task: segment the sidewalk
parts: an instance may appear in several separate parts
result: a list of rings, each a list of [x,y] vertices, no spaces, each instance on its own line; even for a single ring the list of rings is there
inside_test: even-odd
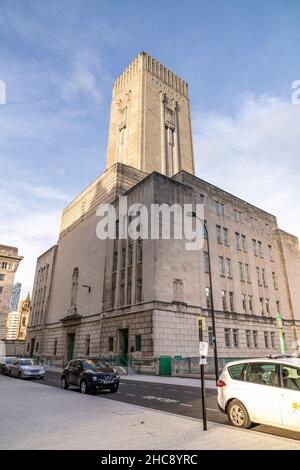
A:
[[[300,450],[300,441],[273,436],[250,430],[238,430],[232,427],[209,422],[207,431],[203,433],[201,420],[148,409],[95,396],[83,395],[75,391],[67,391],[27,381],[15,380],[5,376],[0,376],[0,402],[1,410],[0,449],[94,449],[98,450],[131,449],[173,450],[180,449],[235,449],[271,450],[280,449]]]

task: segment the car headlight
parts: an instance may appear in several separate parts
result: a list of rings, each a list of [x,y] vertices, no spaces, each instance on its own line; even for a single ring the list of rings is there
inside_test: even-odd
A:
[[[96,375],[92,377],[92,379],[94,382],[97,381],[97,376]]]

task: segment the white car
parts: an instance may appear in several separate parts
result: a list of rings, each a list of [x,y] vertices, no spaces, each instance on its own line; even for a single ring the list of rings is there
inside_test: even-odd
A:
[[[275,426],[295,431],[300,431],[300,358],[275,357],[248,359],[230,362],[224,368],[217,383],[218,391],[218,405],[221,411],[227,415],[231,424],[243,428],[249,428],[252,423],[257,423]]]
[[[45,375],[45,368],[41,365],[34,359],[30,358],[15,358],[12,362],[8,367],[8,375],[12,377],[16,377],[21,379],[26,378],[33,378],[44,379]]]

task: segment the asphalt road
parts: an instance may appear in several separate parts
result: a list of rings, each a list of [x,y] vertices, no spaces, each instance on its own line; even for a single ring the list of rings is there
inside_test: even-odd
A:
[[[103,398],[145,407],[171,413],[197,418],[202,418],[201,393],[200,388],[187,386],[149,382],[145,382],[122,379],[122,376],[118,393],[111,393],[104,391],[100,392],[95,395]],[[206,388],[206,399],[207,419],[214,422],[229,425],[226,416],[219,411],[216,398],[217,394],[217,390]],[[255,425],[250,430],[294,439],[300,441],[300,433],[263,425]],[[47,386],[60,387],[60,372],[48,370],[44,380],[36,380],[36,382],[43,384]],[[70,392],[79,393],[79,389],[70,386]]]

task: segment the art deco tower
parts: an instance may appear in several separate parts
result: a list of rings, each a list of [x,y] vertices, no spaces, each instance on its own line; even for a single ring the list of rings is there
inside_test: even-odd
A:
[[[188,89],[188,84],[146,53],[141,52],[114,83],[113,89],[109,133],[107,161],[107,169],[118,161],[148,173],[156,171],[168,176],[172,176],[181,170],[194,174],[193,150]]]

